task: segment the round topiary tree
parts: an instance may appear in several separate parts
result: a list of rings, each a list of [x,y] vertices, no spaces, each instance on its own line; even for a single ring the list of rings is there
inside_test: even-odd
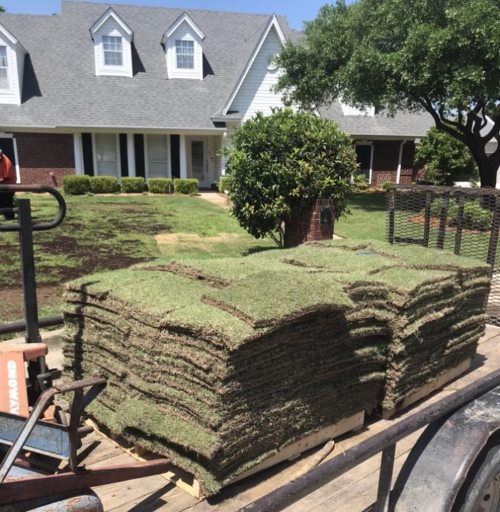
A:
[[[226,166],[234,215],[244,229],[257,238],[269,235],[282,247],[284,239],[284,225],[294,215],[307,208],[317,199],[332,199],[335,206],[334,217],[338,218],[346,210],[346,198],[351,189],[351,176],[357,171],[356,158],[351,139],[332,122],[304,112],[295,112],[290,109],[274,109],[270,117],[259,113],[252,119],[247,121],[234,132],[231,146],[224,151],[228,159]]]
[[[456,181],[464,181],[477,180],[479,177],[478,168],[469,150],[463,143],[449,135],[432,127],[416,148],[415,161],[424,164],[424,178],[439,185],[453,186]]]

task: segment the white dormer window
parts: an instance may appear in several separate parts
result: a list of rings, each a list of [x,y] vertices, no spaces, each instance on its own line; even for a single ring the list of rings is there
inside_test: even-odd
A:
[[[24,60],[27,52],[17,39],[6,29],[0,23],[0,104],[21,104],[24,66]]]
[[[94,45],[95,63],[96,76],[118,76],[133,77],[132,54],[132,48],[133,32],[129,26],[124,22],[112,8],[109,8],[95,23],[90,30]]]
[[[8,69],[7,46],[0,46],[0,89],[9,89]]]
[[[166,53],[167,77],[170,79],[178,78],[203,80],[203,49],[202,45],[205,35],[187,13],[183,13],[165,33],[162,40]]]
[[[186,40],[176,40],[175,44],[176,48],[176,59],[177,69],[194,69],[194,41]]]
[[[122,38],[118,36],[109,36],[103,35],[102,38],[104,57],[104,64],[107,66],[123,66]]]

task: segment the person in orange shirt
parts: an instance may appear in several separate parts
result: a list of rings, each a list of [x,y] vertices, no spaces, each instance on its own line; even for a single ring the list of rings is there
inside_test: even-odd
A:
[[[10,160],[0,148],[0,184],[16,184],[16,173]],[[13,208],[13,202],[14,192],[2,191],[0,194],[0,209],[6,208],[11,209]],[[10,210],[8,211],[4,211],[3,214],[6,220],[10,220],[14,219],[14,212]]]

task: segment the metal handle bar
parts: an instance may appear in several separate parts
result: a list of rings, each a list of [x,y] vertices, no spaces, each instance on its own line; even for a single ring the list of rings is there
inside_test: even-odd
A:
[[[32,231],[40,231],[49,230],[55,228],[63,221],[66,214],[66,204],[64,199],[60,192],[51,187],[42,185],[5,185],[0,184],[0,192],[21,192],[44,193],[48,193],[55,197],[58,203],[59,208],[56,217],[51,222],[37,223],[32,224]],[[20,223],[16,224],[0,224],[0,232],[15,231],[21,231]]]

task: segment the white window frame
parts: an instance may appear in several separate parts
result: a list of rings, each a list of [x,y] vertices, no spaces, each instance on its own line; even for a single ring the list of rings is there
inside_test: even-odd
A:
[[[102,37],[103,64],[107,68],[123,68],[124,57],[123,52],[123,37],[121,36],[110,35],[104,34]],[[106,57],[119,56],[120,63],[106,63]],[[116,46],[120,49],[107,49],[105,45]]]
[[[150,135],[162,136],[166,138],[167,168],[167,174],[166,178],[172,178],[171,157],[170,138],[170,134],[154,133],[144,134],[144,149],[145,169],[146,179],[150,179],[149,170],[149,165],[150,161],[149,156],[149,139],[148,139]]]
[[[104,132],[99,133],[92,133],[92,151],[93,155],[94,175],[97,176],[110,176],[108,175],[99,174],[98,169],[97,152],[96,135],[114,135],[115,141],[116,163],[117,161],[116,169],[116,173],[115,177],[119,180],[121,177],[121,158],[119,142],[119,134],[111,134]]]
[[[195,70],[195,41],[191,39],[175,39],[175,50],[176,68],[180,70]],[[183,63],[191,65],[179,65],[184,61],[186,61]]]
[[[3,86],[0,85],[0,90],[9,90],[10,88],[9,72],[8,53],[8,48],[5,44],[0,44],[0,49],[4,49],[5,53],[4,57],[0,55],[0,70],[5,70],[5,76],[6,84],[7,85]]]

